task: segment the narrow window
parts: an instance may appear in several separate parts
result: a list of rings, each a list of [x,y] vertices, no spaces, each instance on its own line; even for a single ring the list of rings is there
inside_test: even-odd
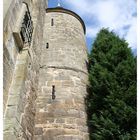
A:
[[[52,17],[51,22],[51,26],[55,25],[54,24],[54,19]]]
[[[54,100],[56,98],[55,91],[55,85],[52,85],[52,99]]]
[[[49,43],[46,43],[46,49],[50,48],[49,47]]]

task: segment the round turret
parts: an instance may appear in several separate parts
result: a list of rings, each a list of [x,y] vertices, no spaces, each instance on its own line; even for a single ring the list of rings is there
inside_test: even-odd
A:
[[[40,49],[42,49],[40,67],[39,84],[39,88],[37,100],[36,128],[36,130],[41,129],[40,138],[47,140],[69,140],[67,139],[76,140],[88,140],[88,130],[86,122],[87,118],[85,107],[85,98],[87,93],[86,89],[88,81],[87,64],[87,51],[85,39],[85,31],[86,33],[85,25],[82,19],[75,13],[69,10],[60,7],[54,8],[48,8],[46,11],[45,23],[44,28],[44,43]]]
[[[46,11],[45,27],[44,32],[44,44],[47,44],[47,50],[44,46],[44,57],[42,57],[42,60],[44,60],[42,64],[46,64],[48,66],[54,66],[72,68],[83,71],[83,72],[87,72],[86,63],[87,65],[87,50],[85,40],[85,34],[84,36],[85,30],[85,26],[83,21],[78,15],[71,11],[63,8],[58,7],[56,8],[48,8]]]

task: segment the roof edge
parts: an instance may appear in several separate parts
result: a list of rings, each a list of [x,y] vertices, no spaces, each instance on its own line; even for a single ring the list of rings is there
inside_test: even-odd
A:
[[[60,7],[56,7],[54,8],[48,8],[46,9],[46,13],[53,12],[59,12],[69,14],[73,16],[79,20],[82,25],[84,32],[85,35],[86,31],[86,27],[84,22],[80,16],[74,12],[70,10]]]

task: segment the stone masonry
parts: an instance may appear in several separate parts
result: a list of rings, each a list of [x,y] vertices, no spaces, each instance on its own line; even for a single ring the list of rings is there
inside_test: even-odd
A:
[[[89,140],[87,124],[86,123],[87,120],[85,104],[85,98],[87,94],[86,87],[88,82],[87,61],[87,50],[85,40],[85,25],[81,18],[75,13],[61,7],[51,8],[47,8],[48,0],[4,0],[4,5],[3,34],[4,38],[3,43],[3,68],[4,68],[3,72],[4,76],[3,81],[3,101],[4,131],[3,129],[4,140]],[[31,44],[27,42],[22,41],[20,34],[20,31],[26,10],[30,12],[31,19],[33,23],[33,31]]]
[[[39,66],[41,49],[40,48],[42,45],[43,30],[45,10],[47,6],[46,5],[46,0],[5,0],[4,3],[4,34],[3,32],[4,38],[3,42],[4,44],[3,50],[4,48],[3,56],[4,54],[3,65],[4,70],[3,72],[4,76],[3,81],[4,91],[3,95],[4,111],[3,110],[4,116],[4,131],[3,129],[4,140],[33,140],[34,132],[34,127],[35,105],[35,101],[37,96],[38,78]],[[33,23],[33,30],[32,41],[31,45],[27,44],[23,44],[22,51],[19,47],[19,44],[12,33],[16,32],[18,33],[26,11],[27,11],[27,4],[30,11]]]
[[[84,26],[79,16],[72,12],[60,7],[55,8],[51,8],[47,9],[45,17],[44,33],[43,36],[44,44],[42,49],[40,66],[39,77],[39,85],[37,99],[35,123],[35,140],[88,140],[88,130],[86,122],[87,119],[85,105],[85,98],[87,93],[86,88],[88,76],[87,71],[87,51],[85,41],[84,30]],[[55,86],[55,99],[52,99],[53,86]]]

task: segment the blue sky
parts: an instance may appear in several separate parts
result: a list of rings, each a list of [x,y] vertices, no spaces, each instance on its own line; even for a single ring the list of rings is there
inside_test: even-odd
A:
[[[101,28],[108,28],[112,30],[122,38],[123,38],[129,43],[129,47],[132,48],[132,49],[135,54],[137,50],[136,29],[136,23],[137,13],[136,0],[60,0],[61,2],[61,6],[67,9],[69,9],[75,12],[84,20],[86,27],[86,39],[89,52],[91,50],[91,46],[97,34]],[[49,7],[56,7],[58,2],[57,1],[59,0],[49,0]]]

